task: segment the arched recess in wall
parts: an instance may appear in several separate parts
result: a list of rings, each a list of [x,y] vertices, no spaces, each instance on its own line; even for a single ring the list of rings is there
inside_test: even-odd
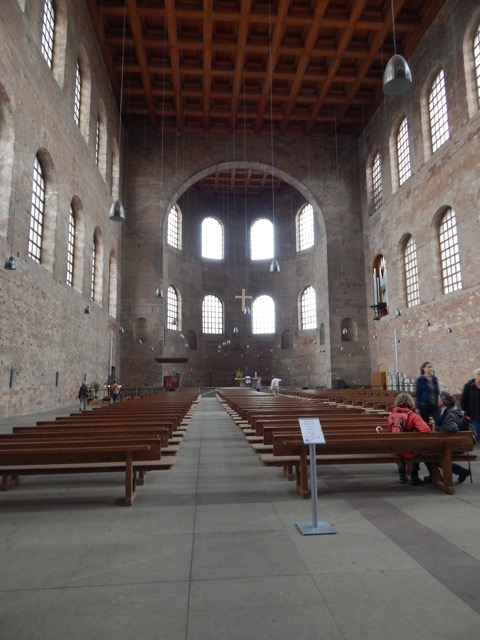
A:
[[[147,319],[143,317],[139,317],[134,320],[133,327],[133,337],[136,343],[145,343],[149,338],[149,330],[148,323]]]
[[[341,342],[358,342],[358,327],[357,323],[354,319],[350,318],[343,318],[341,325]]]
[[[73,267],[73,289],[82,293],[85,255],[85,214],[81,200],[78,196],[73,196],[71,203],[71,207],[74,219],[74,223],[75,227],[74,232],[74,244]]]
[[[44,224],[42,240],[42,252],[41,263],[44,267],[53,272],[54,266],[55,244],[58,210],[58,178],[51,154],[46,148],[40,148],[37,153],[37,157],[42,169],[45,189],[45,201]],[[64,275],[62,272],[61,276],[63,279]]]
[[[98,129],[97,133],[98,137],[98,168],[103,179],[106,181],[107,175],[107,118],[105,106],[103,100],[100,98],[98,102],[98,108],[97,125]]]
[[[197,335],[195,331],[191,330],[190,329],[187,333],[187,340],[188,348],[191,350],[196,350],[197,348]]]
[[[478,113],[480,100],[478,95],[476,73],[474,54],[474,41],[480,25],[480,6],[473,13],[464,34],[463,51],[464,68],[466,84],[468,108],[469,116],[472,117]]]
[[[93,234],[92,243],[92,301],[93,301],[100,306],[103,306],[103,288],[104,266],[104,245],[102,233],[99,227],[96,227]]]
[[[325,345],[325,324],[321,322],[319,332],[319,337],[320,345]]]
[[[283,350],[286,349],[291,349],[293,346],[293,340],[292,333],[290,330],[286,330],[282,332],[281,337],[281,347]]]
[[[80,129],[88,145],[90,139],[91,104],[92,82],[90,63],[87,52],[84,46],[80,44],[78,51],[78,63],[80,67],[81,79],[80,117]]]
[[[4,86],[0,83],[0,238],[7,238],[8,232],[9,222],[13,227],[16,208],[16,195],[14,189],[12,192],[12,170],[14,162],[14,121],[12,111],[12,106]],[[9,221],[9,215],[11,215],[11,221]],[[12,200],[12,206],[9,205]]]

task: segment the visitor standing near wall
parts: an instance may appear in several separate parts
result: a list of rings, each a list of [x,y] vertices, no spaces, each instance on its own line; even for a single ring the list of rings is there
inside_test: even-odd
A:
[[[87,400],[89,393],[87,385],[83,382],[80,387],[79,390],[78,394],[79,404],[79,409],[80,411],[84,411],[86,410]]]
[[[429,418],[432,417],[435,427],[438,423],[440,412],[438,404],[439,392],[438,380],[434,374],[432,362],[426,361],[421,365],[420,374],[416,381],[416,397],[415,399],[417,411],[423,420],[428,423]]]
[[[282,380],[275,376],[273,376],[270,387],[272,392],[274,396],[278,396],[279,394],[279,386],[281,381]]]
[[[115,381],[114,381],[111,387],[111,394],[112,396],[113,404],[119,403],[120,399],[120,388],[119,384]]]
[[[470,419],[478,443],[480,436],[480,368],[478,368],[473,371],[475,377],[467,382],[464,387],[461,400],[461,408]]]
[[[262,382],[260,377],[258,377],[256,383],[256,388],[257,392],[260,392],[262,388]]]

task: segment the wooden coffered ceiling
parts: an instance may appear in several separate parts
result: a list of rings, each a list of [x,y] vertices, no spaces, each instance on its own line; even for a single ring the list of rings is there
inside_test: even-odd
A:
[[[127,128],[182,133],[198,132],[218,134],[235,133],[275,136],[326,136],[357,137],[383,99],[382,80],[384,67],[394,51],[391,8],[393,3],[396,49],[408,59],[446,0],[86,0],[106,67]]]

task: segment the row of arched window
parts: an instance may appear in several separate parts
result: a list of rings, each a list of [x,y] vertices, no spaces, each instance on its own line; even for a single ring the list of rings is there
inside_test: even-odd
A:
[[[252,300],[251,309],[250,307],[252,334],[271,334],[276,332],[275,317],[275,303],[272,297],[267,295],[261,295]],[[203,298],[202,305],[202,334],[225,334],[224,305],[220,298],[213,295],[208,295]],[[317,306],[315,289],[311,286],[307,286],[300,294],[298,304],[299,326],[302,330],[317,329]],[[178,288],[170,285],[167,292],[167,329],[182,331],[182,304],[181,295]]]
[[[53,2],[53,0],[43,0],[43,5],[40,50],[44,59],[58,81],[65,76],[65,67],[67,63],[66,46],[68,30],[68,22],[66,15],[68,7],[62,2]],[[119,198],[119,157],[118,140],[112,134],[111,154],[108,153],[108,125],[105,105],[100,97],[96,110],[96,119],[94,128],[92,146],[95,162],[104,180],[109,176],[111,185],[111,193],[114,200]],[[91,67],[87,52],[81,46],[76,57],[75,78],[72,100],[72,117],[89,145],[90,139],[90,121],[92,86]]]
[[[436,229],[443,293],[447,294],[462,289],[462,278],[456,216],[455,211],[449,207],[442,212],[436,225]],[[418,305],[421,301],[416,243],[413,235],[409,234],[403,240],[402,247],[404,290],[406,306],[410,307]],[[386,259],[381,255],[376,258],[373,269],[373,293],[377,316],[388,315],[388,291],[386,269]]]
[[[55,249],[55,233],[56,223],[53,203],[55,199],[48,191],[47,184],[54,185],[56,182],[53,169],[46,171],[43,165],[52,166],[51,158],[42,159],[38,153],[34,160],[29,224],[27,256],[52,271]],[[83,286],[84,262],[89,258],[87,250],[90,244],[86,239],[84,211],[80,199],[76,196],[71,201],[68,216],[68,236],[65,240],[66,260],[65,284],[82,292]],[[101,306],[103,302],[104,262],[104,247],[101,229],[96,226],[91,239],[91,245],[89,294],[90,300]],[[110,315],[117,316],[117,263],[115,250],[112,249],[109,256],[108,279],[108,311]],[[51,204],[47,208],[47,201]]]
[[[274,258],[274,224],[266,218],[259,218],[250,225],[250,260],[262,260]],[[201,257],[207,259],[220,260],[224,259],[224,227],[221,221],[214,217],[209,216],[203,219],[201,226]],[[302,251],[314,246],[314,219],[312,206],[308,204],[301,208],[296,217],[296,245],[297,251]],[[167,243],[177,249],[182,250],[182,215],[179,207],[175,205],[170,209],[167,220]]]
[[[442,68],[437,71],[434,80],[429,83],[421,109],[423,125],[424,139],[429,141],[426,153],[434,154],[450,137],[450,129],[448,113],[448,94],[445,72]],[[392,187],[394,191],[408,180],[412,172],[410,156],[410,147],[408,119],[406,114],[397,125],[392,135],[391,144]],[[477,19],[476,27],[468,29],[464,49],[464,58],[469,96],[470,112],[480,110],[480,24]],[[384,199],[382,174],[383,160],[378,150],[373,155],[369,169],[369,191],[374,212],[382,206]]]

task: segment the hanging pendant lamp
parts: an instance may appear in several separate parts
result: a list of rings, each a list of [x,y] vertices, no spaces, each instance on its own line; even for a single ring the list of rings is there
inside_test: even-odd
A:
[[[392,30],[394,49],[394,54],[388,62],[385,69],[383,77],[383,90],[386,95],[391,96],[396,96],[401,95],[410,89],[412,82],[412,75],[408,64],[404,58],[396,52],[395,22],[393,0],[391,0]]]
[[[121,144],[122,122],[123,98],[124,68],[125,52],[125,40],[126,20],[127,2],[125,1],[124,5],[123,24],[122,51],[121,66],[120,98],[119,113],[119,130],[118,135],[119,157],[121,153]],[[118,198],[112,205],[109,212],[109,220],[116,222],[125,222],[125,208]]]
[[[120,200],[116,200],[112,205],[109,212],[109,220],[117,222],[125,222],[125,210]]]

